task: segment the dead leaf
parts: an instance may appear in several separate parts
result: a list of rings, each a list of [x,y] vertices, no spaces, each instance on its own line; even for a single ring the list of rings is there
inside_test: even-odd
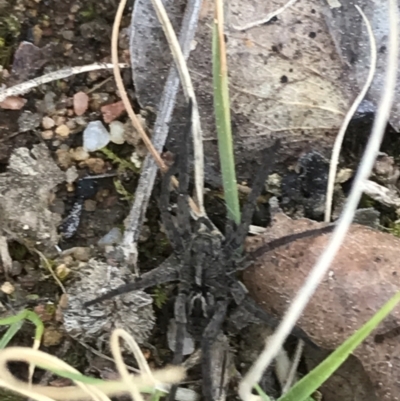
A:
[[[125,107],[122,101],[120,101],[115,103],[102,106],[101,108],[102,116],[103,114],[103,119],[105,123],[109,123],[121,116],[124,111],[125,111]]]
[[[89,103],[89,99],[88,95],[84,92],[81,91],[74,94],[73,99],[73,105],[74,111],[77,116],[80,116],[84,114],[88,108]]]
[[[26,104],[27,100],[23,98],[16,96],[8,96],[4,101],[0,102],[0,108],[11,110],[19,110]]]
[[[300,0],[271,22],[243,31],[233,28],[259,19],[284,5],[287,0],[277,0],[266,2],[258,0],[245,1],[231,0],[229,10],[226,31],[231,103],[232,123],[236,152],[236,170],[240,180],[250,179],[254,174],[255,165],[260,162],[259,150],[271,145],[275,137],[283,139],[283,146],[278,158],[282,166],[296,159],[300,153],[313,149],[325,155],[330,149],[337,131],[351,102],[356,95],[350,84],[346,85],[346,66],[342,63],[327,29],[322,11],[327,5],[318,0]],[[138,100],[142,106],[157,107],[170,59],[168,48],[150,3],[145,0],[137,0],[133,16],[131,48],[134,83]],[[213,106],[213,88],[211,72],[211,53],[213,13],[212,8],[199,23],[196,45],[188,62],[200,109],[207,162],[207,178],[219,181],[219,160]],[[178,145],[173,134],[183,127],[182,117],[184,108],[178,108],[171,126],[168,149],[175,152]],[[175,26],[180,23],[181,0],[169,0],[166,5]]]
[[[318,346],[331,351],[336,348],[373,316],[374,313],[400,289],[400,277],[398,270],[400,255],[400,240],[392,235],[373,230],[364,226],[353,225],[328,274],[317,290],[299,321],[298,326],[302,328]],[[269,312],[281,317],[305,280],[310,270],[327,245],[329,234],[314,237],[298,240],[261,256],[252,267],[244,271],[243,280],[251,295]],[[374,385],[379,400],[395,400],[400,391],[399,373],[400,342],[397,337],[400,324],[400,307],[397,307],[366,341],[354,351],[354,355],[359,359]],[[282,214],[274,216],[272,227],[266,231],[265,235],[249,239],[247,246],[248,251],[258,248],[264,242],[290,234],[320,227],[324,223],[317,223],[306,219],[292,220]]]
[[[375,38],[378,51],[377,66],[373,82],[365,99],[371,100],[376,105],[381,96],[385,78],[387,59],[387,43],[389,31],[388,14],[388,2],[383,1],[353,0],[351,1],[340,1],[340,7],[332,9],[328,7],[325,8],[326,20],[329,30],[343,61],[348,67],[348,76],[350,81],[359,88],[362,87],[367,77],[370,57],[369,52],[369,41],[365,25],[354,5],[358,5],[363,11],[370,22]],[[398,82],[395,89],[395,96],[390,116],[390,122],[396,130],[400,130],[400,85]]]

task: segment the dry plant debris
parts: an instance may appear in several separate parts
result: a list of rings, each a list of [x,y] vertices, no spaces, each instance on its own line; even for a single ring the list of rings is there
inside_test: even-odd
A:
[[[259,149],[261,141],[264,147],[271,143],[271,137],[282,137],[286,146],[279,158],[297,157],[302,150],[308,149],[307,141],[312,142],[316,151],[328,151],[350,104],[358,94],[346,80],[345,69],[326,26],[322,12],[327,5],[317,0],[299,0],[270,23],[254,27],[245,31],[234,29],[278,9],[288,1],[284,0],[265,2],[255,0],[246,2],[230,1],[230,12],[226,32],[232,108],[232,121],[238,155],[237,166],[239,179],[251,178],[252,172],[248,171],[255,159],[255,149]],[[138,101],[143,106],[156,107],[159,100],[158,96],[164,83],[165,71],[170,62],[170,55],[162,49],[166,47],[161,30],[147,1],[136,1],[133,17],[131,49],[133,61],[133,74]],[[215,126],[212,99],[212,83],[209,71],[211,60],[211,26],[213,19],[212,6],[207,14],[202,15],[195,40],[197,44],[188,61],[198,98],[204,133],[206,155],[213,162],[208,164],[207,178],[218,178],[218,173],[209,170],[218,165],[218,153],[215,138]],[[179,24],[181,0],[174,0],[166,5],[173,24]],[[182,117],[183,107],[178,107],[175,116]],[[169,142],[170,150],[174,150],[174,137]],[[178,130],[177,117],[171,124]]]
[[[63,314],[65,330],[71,335],[86,341],[96,340],[100,349],[104,348],[103,343],[107,343],[110,335],[114,328],[122,328],[135,337],[138,342],[142,343],[148,338],[154,325],[154,314],[152,304],[152,297],[143,291],[136,291],[88,308],[83,307],[84,303],[95,298],[100,295],[133,280],[132,275],[126,267],[116,266],[95,259],[91,259],[76,272],[79,278],[68,288],[68,305]]]
[[[359,225],[353,225],[328,274],[315,293],[298,324],[320,348],[331,350],[335,349],[360,327],[390,298],[400,289],[400,278],[398,270],[398,262],[400,258],[400,240],[392,235],[373,230]],[[293,297],[297,292],[314,264],[325,248],[329,238],[327,234],[316,237],[299,240],[263,255],[243,274],[243,280],[251,295],[269,312],[282,317]],[[400,344],[398,340],[398,334],[400,322],[400,308],[396,308],[380,327],[363,343],[353,353],[361,362],[373,384],[379,400],[398,400],[400,392],[399,367]],[[263,243],[286,235],[320,227],[323,223],[317,223],[306,219],[292,220],[283,214],[278,214],[274,216],[272,227],[262,236],[250,238],[246,246],[249,251],[256,249]]]
[[[17,148],[11,155],[8,169],[6,173],[0,175],[0,225],[2,234],[9,240],[16,240],[22,242],[29,248],[35,247],[39,249],[48,250],[58,244],[57,225],[61,220],[61,216],[50,211],[49,206],[51,194],[57,185],[65,181],[65,173],[61,171],[51,157],[45,144],[33,145],[32,151],[26,148]]]

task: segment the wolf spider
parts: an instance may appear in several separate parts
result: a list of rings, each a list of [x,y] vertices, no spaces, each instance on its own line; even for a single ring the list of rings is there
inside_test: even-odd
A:
[[[180,152],[175,163],[165,175],[162,181],[159,206],[164,227],[178,261],[178,266],[165,269],[156,268],[136,280],[86,303],[86,307],[124,293],[175,281],[179,283],[174,308],[174,312],[177,330],[173,363],[180,364],[183,360],[183,348],[186,330],[201,344],[202,356],[203,398],[208,401],[214,400],[212,385],[211,368],[212,360],[211,349],[222,329],[223,324],[229,311],[233,305],[244,308],[252,315],[274,328],[278,325],[278,320],[267,313],[248,295],[244,286],[236,277],[236,272],[246,267],[254,258],[267,251],[306,236],[310,236],[329,230],[325,229],[310,230],[305,233],[290,235],[268,243],[244,259],[240,253],[251,222],[257,198],[260,194],[267,176],[270,173],[278,143],[266,150],[264,162],[253,184],[253,188],[243,209],[240,223],[236,228],[234,223],[228,221],[225,238],[206,216],[198,218],[193,225],[188,200],[189,174],[189,154],[191,125],[190,121],[180,147]],[[175,225],[169,209],[170,201],[170,178],[177,172],[179,176],[179,181],[177,205],[178,211]],[[300,328],[294,328],[292,334],[310,343],[306,334]]]

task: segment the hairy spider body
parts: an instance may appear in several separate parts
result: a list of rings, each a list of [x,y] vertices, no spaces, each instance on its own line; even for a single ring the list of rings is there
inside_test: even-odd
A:
[[[228,311],[234,306],[243,307],[254,316],[273,327],[277,326],[278,320],[265,312],[248,294],[244,286],[236,277],[236,271],[244,267],[240,251],[248,231],[257,198],[260,194],[267,176],[271,171],[273,156],[278,144],[267,150],[260,172],[254,182],[252,191],[242,212],[241,224],[236,227],[234,223],[229,222],[225,238],[206,216],[198,218],[193,224],[188,201],[189,171],[189,153],[190,135],[186,134],[182,142],[178,160],[165,175],[162,181],[160,200],[161,217],[165,230],[174,250],[177,267],[168,264],[154,269],[137,280],[87,303],[87,306],[126,292],[141,289],[168,282],[178,281],[178,292],[174,306],[175,321],[177,330],[173,363],[180,364],[183,360],[183,344],[187,332],[200,342],[203,355],[202,369],[203,385],[203,396],[206,401],[214,401],[218,396],[212,386],[212,347],[220,333]],[[178,203],[178,211],[175,224],[170,212],[170,183],[172,175],[179,174]],[[264,251],[308,235],[313,235],[332,229],[328,227],[321,230],[288,236],[266,245]],[[292,333],[310,343],[309,339],[302,330],[295,328]],[[174,390],[171,391],[170,400],[174,398]],[[258,249],[256,255],[263,251]],[[186,132],[190,131],[191,124]]]

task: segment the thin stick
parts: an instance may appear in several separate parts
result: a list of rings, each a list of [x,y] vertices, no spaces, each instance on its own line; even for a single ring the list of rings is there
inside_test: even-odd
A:
[[[271,338],[270,342],[248,372],[239,386],[239,395],[243,401],[255,399],[251,392],[253,387],[260,379],[264,370],[268,366],[279,351],[294,326],[326,273],[344,240],[353,218],[363,191],[363,187],[370,174],[380,147],[393,101],[397,74],[397,63],[399,51],[399,29],[398,8],[396,0],[388,0],[389,5],[388,9],[390,30],[388,48],[387,69],[385,83],[370,137],[346,205],[327,247],[311,271],[305,283],[292,302],[281,323]]]
[[[182,85],[187,101],[192,100],[192,127],[194,147],[195,186],[196,190],[196,197],[201,217],[205,215],[203,200],[204,184],[204,160],[202,135],[197,101],[192,82],[186,62],[177,38],[164,6],[161,0],[151,0],[156,12],[159,20],[161,24],[168,42],[181,79]]]
[[[127,0],[121,0],[118,7],[113,26],[111,42],[111,52],[114,76],[115,77],[116,85],[120,93],[121,98],[134,127],[141,137],[147,148],[156,161],[160,169],[164,172],[168,169],[164,162],[161,158],[159,154],[154,148],[152,143],[144,130],[131,105],[124,86],[121,75],[118,61],[118,36],[120,24],[125,6]]]
[[[373,80],[376,68],[377,54],[376,44],[371,25],[367,18],[359,7],[355,6],[362,16],[367,29],[370,45],[370,66],[367,79],[361,91],[347,113],[335,140],[330,163],[329,176],[327,190],[325,212],[325,222],[330,222],[331,219],[332,203],[337,166],[339,162],[339,157],[341,148],[346,131],[351,119],[365,96]]]
[[[126,228],[121,246],[125,249],[123,253],[130,254],[135,253],[129,248],[134,248],[139,236],[141,227],[145,218],[145,214],[149,200],[155,181],[157,171],[157,167],[154,160],[149,153],[145,159],[136,191],[134,203],[127,219]],[[157,112],[156,122],[154,123],[152,140],[155,148],[160,152],[162,150],[166,140],[179,87],[179,77],[174,62],[170,67]],[[196,32],[201,6],[202,0],[188,0],[183,19],[179,39],[185,59],[190,55],[191,44]]]
[[[90,65],[74,67],[68,67],[64,69],[49,73],[44,75],[11,87],[6,89],[0,90],[0,102],[9,96],[18,96],[24,94],[28,92],[32,89],[40,85],[57,80],[67,78],[73,75],[96,70],[105,69],[111,69],[114,67],[113,64],[107,63],[95,63]],[[120,63],[118,68],[126,68],[130,67],[129,64],[124,63]]]
[[[241,26],[238,26],[232,25],[232,28],[238,31],[242,31],[250,29],[266,23],[270,21],[273,18],[277,16],[293,5],[297,0],[289,0],[289,1],[277,10],[273,12],[268,14],[264,17],[260,19]]]
[[[123,83],[118,62],[118,36],[121,19],[127,0],[121,0],[118,7],[113,26],[112,32],[111,51],[114,75],[117,87],[120,93],[121,98],[134,127],[137,131],[162,172],[165,173],[168,169],[164,162],[148,137],[132,108]],[[195,214],[200,214],[200,210],[193,200],[190,197],[189,202],[190,206]],[[178,182],[175,177],[171,177],[171,181],[174,187],[178,187]]]

